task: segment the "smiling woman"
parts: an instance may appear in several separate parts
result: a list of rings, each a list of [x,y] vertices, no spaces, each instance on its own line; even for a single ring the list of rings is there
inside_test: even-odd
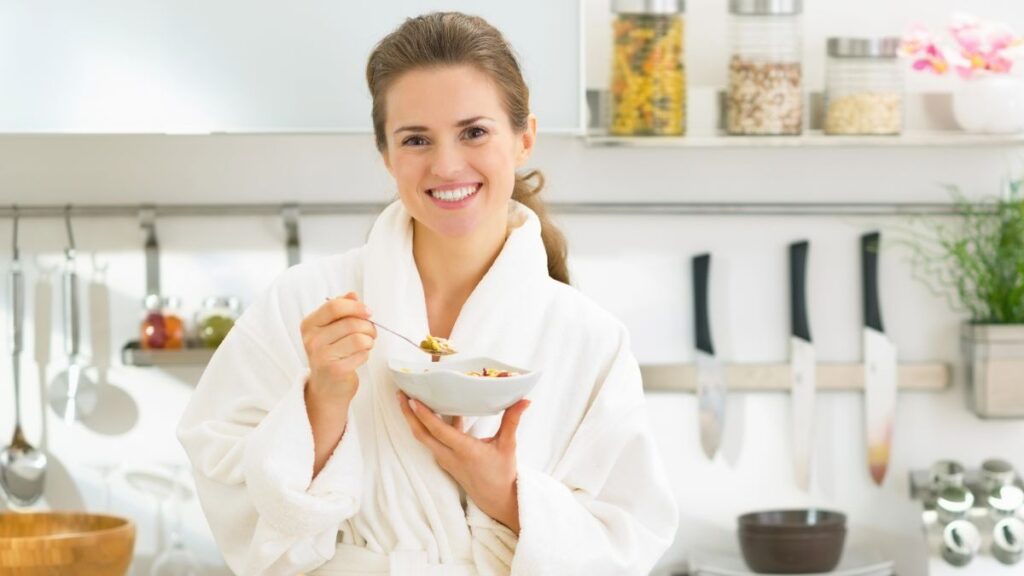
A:
[[[400,195],[379,217],[365,246],[341,255],[293,266],[242,315],[203,375],[179,427],[179,436],[195,466],[196,483],[209,523],[230,566],[240,574],[393,575],[646,574],[673,539],[679,518],[646,418],[640,374],[624,325],[568,284],[564,240],[547,219],[537,193],[544,182],[538,173],[516,174],[529,159],[536,139],[536,123],[517,61],[502,34],[481,18],[454,13],[436,13],[410,19],[378,44],[366,66],[378,149]],[[421,358],[421,352],[387,335],[377,339],[376,322],[401,334],[426,333],[456,342],[462,356],[495,359],[465,385],[498,388],[491,378],[531,384],[492,410],[461,412],[412,400],[399,391],[391,364]],[[487,366],[522,366],[523,377],[489,373]],[[464,369],[446,356],[439,364]]]

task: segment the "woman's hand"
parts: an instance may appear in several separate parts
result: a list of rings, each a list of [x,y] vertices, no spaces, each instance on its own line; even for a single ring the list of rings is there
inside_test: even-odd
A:
[[[376,329],[367,319],[371,314],[355,293],[349,292],[342,297],[330,299],[303,320],[300,327],[303,341],[310,368],[308,390],[313,396],[327,400],[349,402],[355,395],[359,382],[356,369],[365,363],[375,343]]]
[[[401,408],[415,437],[430,449],[439,465],[463,487],[468,495],[483,512],[518,534],[519,528],[518,499],[516,489],[516,432],[522,414],[531,402],[524,399],[505,410],[499,430],[492,438],[479,439],[462,432],[462,417],[455,416],[450,426],[427,407],[399,392],[398,396]]]

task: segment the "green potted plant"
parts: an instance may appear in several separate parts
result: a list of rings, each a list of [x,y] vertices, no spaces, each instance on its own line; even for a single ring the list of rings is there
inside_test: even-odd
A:
[[[961,333],[970,402],[975,412],[983,418],[1024,418],[1024,177],[1009,181],[1004,195],[990,201],[970,202],[955,186],[948,187],[955,199],[954,219],[929,219],[925,221],[927,233],[916,232],[911,243],[915,275],[937,293],[945,295],[955,309],[966,311],[971,317],[963,324]]]

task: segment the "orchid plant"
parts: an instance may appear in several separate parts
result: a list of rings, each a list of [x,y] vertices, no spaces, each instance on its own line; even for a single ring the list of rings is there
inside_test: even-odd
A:
[[[924,24],[913,24],[903,36],[900,52],[911,59],[913,70],[928,71],[941,75],[952,69],[963,79],[970,79],[976,75],[999,74],[1010,74],[1016,61],[1024,55],[1024,37],[1017,35],[1007,24],[981,20],[965,13],[953,13],[948,29],[953,42],[942,43]]]

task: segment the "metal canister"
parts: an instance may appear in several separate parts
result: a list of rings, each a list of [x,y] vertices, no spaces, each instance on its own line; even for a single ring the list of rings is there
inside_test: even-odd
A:
[[[1012,517],[1003,519],[997,522],[993,530],[992,555],[1003,564],[1012,565],[1018,563],[1024,556],[1024,523],[1018,518]]]
[[[965,518],[973,507],[975,500],[973,493],[969,490],[962,486],[947,486],[939,492],[936,502],[936,508],[939,520],[946,523]]]
[[[613,47],[610,94],[611,114],[609,133],[622,136],[677,136],[685,133],[686,88],[683,49],[685,0],[613,0],[612,9],[615,14],[613,25]]]

